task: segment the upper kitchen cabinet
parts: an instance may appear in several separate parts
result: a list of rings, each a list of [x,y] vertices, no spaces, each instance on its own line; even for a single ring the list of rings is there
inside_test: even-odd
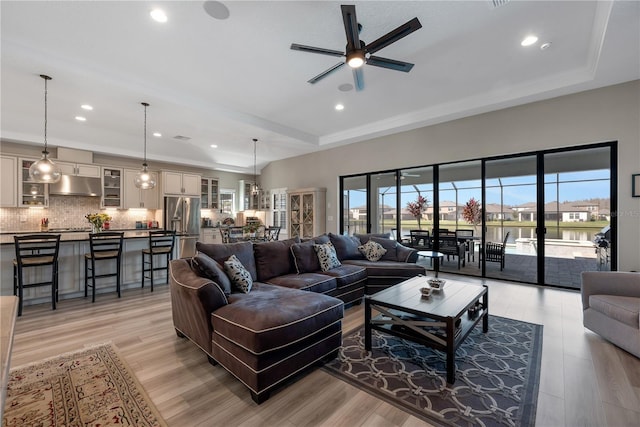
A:
[[[201,178],[201,207],[203,209],[219,209],[219,184],[218,179],[214,178]]]
[[[34,207],[39,206],[41,207],[48,206],[48,184],[35,182],[29,177],[29,168],[37,159],[30,159],[20,158],[18,161],[19,168],[18,177],[18,207]]]
[[[124,176],[122,185],[124,194],[123,197],[123,208],[128,209],[132,208],[159,209],[158,185],[152,189],[141,189],[135,186],[135,179],[139,171],[140,170],[124,169]],[[154,178],[157,182],[157,172],[149,172]]]
[[[90,177],[94,177],[99,178],[101,175],[101,167],[93,164],[93,153],[90,151],[58,147],[57,152],[57,158],[56,163],[59,165],[63,175],[68,175]]]
[[[100,177],[100,167],[95,165],[76,163],[71,163],[59,161],[55,161],[59,165],[63,175],[68,175],[90,177]]]
[[[17,205],[18,176],[17,169],[17,158],[15,157],[1,155],[0,158],[0,184],[1,188],[0,197],[0,207],[16,207]]]
[[[168,195],[186,195],[199,197],[201,194],[200,190],[201,182],[201,177],[200,175],[177,172],[172,172],[164,171],[162,174],[162,182],[163,194]]]
[[[123,208],[123,190],[122,185],[123,169],[119,168],[103,167],[102,180],[102,195],[101,204],[103,208]]]

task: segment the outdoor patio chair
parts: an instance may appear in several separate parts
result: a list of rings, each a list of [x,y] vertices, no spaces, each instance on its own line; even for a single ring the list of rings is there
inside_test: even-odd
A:
[[[504,268],[505,264],[505,253],[506,243],[509,236],[511,232],[507,232],[502,243],[491,242],[487,242],[484,252],[485,260],[488,262],[499,262],[501,267],[500,268],[501,272]]]
[[[447,256],[447,260],[449,260],[451,256],[458,257],[458,271],[461,266],[465,266],[465,247],[466,247],[464,243],[459,243],[455,233],[443,233],[441,232],[438,238],[439,246],[437,250]]]
[[[429,231],[425,230],[410,230],[410,239],[407,245],[412,248],[418,250],[431,250],[432,248],[431,242],[430,235]]]

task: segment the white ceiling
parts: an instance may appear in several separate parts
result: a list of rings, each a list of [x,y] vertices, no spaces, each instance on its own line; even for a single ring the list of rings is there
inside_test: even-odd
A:
[[[3,139],[38,144],[43,142],[44,84],[39,74],[50,74],[48,144],[140,158],[143,150],[143,101],[148,102],[148,159],[154,160],[249,173],[253,172],[253,138],[258,138],[258,168],[276,160],[479,113],[640,78],[640,3],[636,1],[516,1],[495,8],[490,0],[466,1],[355,1],[358,20],[363,26],[360,37],[368,43],[416,16],[424,27],[375,54],[416,64],[410,74],[364,65],[365,90],[342,92],[337,87],[354,81],[347,66],[314,85],[305,82],[336,63],[339,58],[289,50],[292,42],[344,51],[345,37],[339,2],[227,1],[228,19],[215,19],[204,11],[204,1],[1,1],[1,130]],[[162,7],[169,21],[160,25],[148,16],[153,7]],[[524,49],[519,42],[530,32],[539,36],[538,44]],[[84,102],[95,106],[91,113],[79,109]],[[333,109],[337,102],[346,106],[340,113]],[[186,142],[174,139],[178,134],[192,138]],[[76,114],[88,117],[86,122],[75,121]],[[543,42],[552,42],[550,49],[540,50]],[[162,132],[162,139],[149,136],[154,131]]]

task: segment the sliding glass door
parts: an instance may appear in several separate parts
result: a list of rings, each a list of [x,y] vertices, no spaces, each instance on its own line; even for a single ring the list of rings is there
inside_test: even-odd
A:
[[[341,228],[345,234],[352,235],[355,233],[366,233],[368,220],[367,201],[367,175],[358,175],[360,176],[346,177],[341,179],[342,205]]]
[[[544,154],[544,227],[546,231],[544,238],[544,283],[547,284],[580,289],[581,271],[609,270],[611,266],[610,252],[611,198],[611,156],[609,146]]]

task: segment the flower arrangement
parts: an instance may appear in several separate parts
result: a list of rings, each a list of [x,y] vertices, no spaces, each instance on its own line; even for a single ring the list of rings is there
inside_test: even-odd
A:
[[[252,222],[243,226],[243,232],[246,233],[255,233],[262,225],[262,223],[260,222]]]
[[[105,213],[91,213],[84,216],[92,226],[95,231],[101,230],[105,222],[109,221],[113,218]]]
[[[418,228],[421,229],[421,221],[423,213],[425,212],[428,205],[428,200],[424,197],[419,194],[415,202],[407,202],[407,209],[411,215],[417,219],[418,224]]]

